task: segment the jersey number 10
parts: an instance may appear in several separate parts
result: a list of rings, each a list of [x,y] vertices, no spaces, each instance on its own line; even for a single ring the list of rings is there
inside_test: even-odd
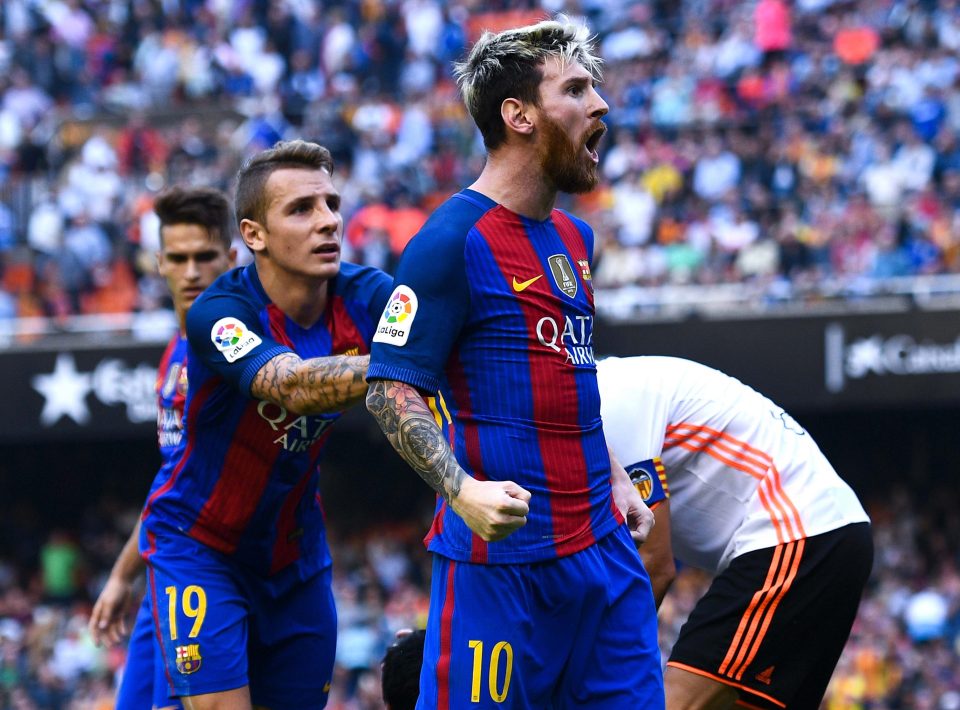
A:
[[[513,662],[513,653],[512,646],[507,641],[500,641],[494,645],[490,655],[489,663],[488,686],[491,698],[498,703],[503,702],[507,696],[511,679]],[[474,650],[471,695],[471,702],[480,702],[482,672],[484,661],[484,643],[480,640],[472,640],[467,643]],[[504,657],[505,669],[501,690],[498,686],[499,682],[501,657]]]

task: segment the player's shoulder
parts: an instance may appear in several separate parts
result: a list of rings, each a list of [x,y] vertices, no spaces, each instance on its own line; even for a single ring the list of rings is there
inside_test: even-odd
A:
[[[432,249],[445,244],[462,244],[475,226],[486,214],[497,206],[496,202],[482,194],[469,189],[465,189],[451,196],[435,210],[407,246],[416,249]]]
[[[179,329],[172,333],[164,349],[164,359],[180,347],[180,346],[185,340]]]
[[[235,297],[253,303],[264,300],[265,297],[254,267],[251,263],[250,265],[234,268],[221,275],[199,295],[188,313],[199,305],[202,309],[204,305],[225,297]]]
[[[235,268],[223,274],[200,294],[187,312],[187,329],[190,334],[198,327],[206,327],[208,323],[221,317],[241,317],[242,313],[258,313],[269,301],[256,275],[253,264]]]
[[[630,357],[607,357],[597,362],[598,377],[602,387],[612,391],[627,387],[649,390],[675,390],[688,387],[694,389],[704,388],[708,383],[725,382],[733,379],[723,373],[705,365],[683,358],[667,356],[632,356]]]
[[[560,208],[554,208],[551,215],[551,220],[557,230],[570,236],[571,230],[574,231],[585,249],[588,263],[592,263],[594,250],[595,238],[593,230],[587,222]]]
[[[346,295],[372,288],[377,288],[385,286],[389,287],[393,281],[392,277],[375,267],[357,264],[343,261],[340,265],[340,269],[334,284],[335,293]]]
[[[552,212],[552,218],[555,223],[559,220],[567,220],[574,225],[581,234],[591,236],[593,235],[593,229],[586,221],[561,208],[554,208]]]

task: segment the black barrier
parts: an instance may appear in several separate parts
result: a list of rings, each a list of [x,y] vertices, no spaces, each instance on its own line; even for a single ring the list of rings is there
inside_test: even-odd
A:
[[[51,442],[142,440],[156,445],[156,421],[157,415],[155,390],[157,366],[162,356],[164,344],[151,345],[138,344],[118,344],[102,347],[76,346],[53,349],[10,350],[0,353],[3,395],[0,399],[0,444],[29,444]],[[363,429],[369,418],[359,406],[338,427],[339,431]]]
[[[638,323],[597,322],[593,342],[596,355],[672,354],[696,360],[728,372],[790,409],[819,412],[880,408],[896,409],[960,405],[960,311],[915,311],[903,312],[732,319],[693,318],[681,321]],[[139,345],[22,351],[11,350],[1,353],[3,396],[0,400],[0,443],[121,439],[155,436],[155,372],[163,347]],[[339,428],[362,428],[365,416],[350,417]]]
[[[649,354],[681,356],[708,364],[737,377],[785,407],[798,410],[823,411],[881,408],[913,408],[934,405],[947,406],[960,404],[960,311],[910,311],[891,313],[873,313],[745,319],[717,319],[693,318],[680,322],[623,324],[597,321],[594,343],[596,356]]]
[[[163,351],[163,345],[150,346],[139,345],[74,349],[67,350],[14,350],[1,353],[0,360],[3,383],[3,396],[0,400],[0,443],[25,443],[56,440],[98,440],[156,436],[156,399],[155,392],[156,370]]]

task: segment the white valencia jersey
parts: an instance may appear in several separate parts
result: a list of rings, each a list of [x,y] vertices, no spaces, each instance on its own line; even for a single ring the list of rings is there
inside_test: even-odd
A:
[[[744,553],[827,532],[852,523],[870,521],[854,492],[839,476],[807,432],[779,406],[736,379],[693,361],[668,357],[608,358],[597,363],[604,431],[609,446],[624,467],[659,456],[663,463],[669,488],[673,551],[682,562],[715,573],[724,570],[732,559]]]

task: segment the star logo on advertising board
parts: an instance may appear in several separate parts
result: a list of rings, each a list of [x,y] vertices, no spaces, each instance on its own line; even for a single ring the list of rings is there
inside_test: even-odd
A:
[[[71,418],[78,424],[84,424],[90,419],[90,413],[85,399],[92,389],[91,377],[90,373],[82,373],[77,370],[76,363],[72,355],[61,353],[57,357],[53,372],[49,374],[35,375],[31,380],[32,387],[46,399],[40,418],[41,424],[51,426],[65,416]]]
[[[79,371],[73,353],[58,353],[52,373],[34,375],[30,380],[32,387],[44,397],[44,405],[39,417],[40,424],[48,428],[58,425],[64,417],[71,419],[77,424],[83,426],[90,425],[92,417],[90,407],[96,403],[107,407],[124,406],[127,420],[132,424],[153,421],[157,418],[156,397],[156,369],[147,363],[130,364],[121,358],[104,357],[88,372]]]

